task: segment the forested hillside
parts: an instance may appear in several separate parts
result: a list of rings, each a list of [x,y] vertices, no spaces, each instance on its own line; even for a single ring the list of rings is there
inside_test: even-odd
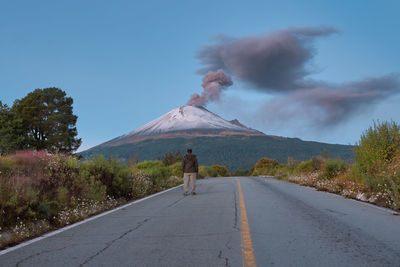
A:
[[[245,169],[249,169],[254,166],[258,159],[265,157],[276,159],[282,163],[286,163],[289,157],[299,160],[305,160],[318,155],[326,149],[329,153],[329,157],[336,158],[340,158],[346,161],[352,161],[354,157],[353,147],[348,145],[342,145],[321,143],[317,142],[303,141],[297,138],[287,138],[271,136],[229,136],[225,137],[205,137],[183,138],[172,138],[147,140],[132,144],[126,144],[118,146],[98,146],[80,153],[84,157],[91,157],[96,154],[102,154],[108,157],[117,158],[123,161],[127,162],[132,158],[139,161],[148,160],[154,160],[161,157],[167,153],[180,151],[185,152],[187,148],[192,148],[195,154],[198,156],[200,164],[205,165],[217,164],[226,166],[231,171]]]

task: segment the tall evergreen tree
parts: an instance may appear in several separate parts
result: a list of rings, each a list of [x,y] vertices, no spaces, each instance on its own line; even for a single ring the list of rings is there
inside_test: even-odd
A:
[[[22,125],[22,120],[17,118],[16,114],[5,104],[0,101],[0,155],[4,155],[19,149],[23,149],[26,139]]]
[[[77,130],[75,126],[78,117],[73,114],[72,110],[73,98],[67,97],[65,92],[59,88],[51,87],[53,88],[37,89],[20,100],[15,100],[12,110],[20,120],[27,136],[26,147],[41,150],[45,149],[52,152],[58,151],[65,153],[71,152],[77,149],[81,143],[81,139],[76,138],[77,134]]]

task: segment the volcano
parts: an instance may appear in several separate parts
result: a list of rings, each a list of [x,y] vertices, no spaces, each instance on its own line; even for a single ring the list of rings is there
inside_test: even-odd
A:
[[[117,146],[123,144],[134,143],[150,139],[185,137],[195,137],[206,136],[210,137],[239,135],[244,136],[262,136],[266,134],[248,127],[240,123],[237,119],[230,121],[228,121],[213,113],[203,107],[199,106],[184,105],[176,108],[156,119],[133,131],[102,144],[100,146]]]
[[[298,160],[307,160],[318,155],[327,149],[330,157],[351,161],[354,157],[352,146],[305,141],[299,139],[268,135],[244,125],[237,120],[228,121],[200,106],[185,105],[174,109],[137,129],[89,149],[80,153],[85,158],[90,158],[97,154],[115,158],[123,162],[128,162],[134,159],[139,161],[160,159],[169,152],[185,152],[187,148],[192,148],[199,160],[199,164],[204,165],[218,164],[225,166],[231,171],[252,168],[260,158],[265,157],[272,159],[276,159],[282,163],[286,163],[289,157]]]

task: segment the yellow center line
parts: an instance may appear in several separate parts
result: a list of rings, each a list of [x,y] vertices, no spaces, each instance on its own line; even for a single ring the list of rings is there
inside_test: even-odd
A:
[[[248,222],[247,214],[241,186],[238,178],[236,178],[237,183],[238,187],[239,197],[240,203],[241,225],[241,229],[242,251],[242,260],[243,266],[250,267],[255,267],[257,266],[253,248],[252,243],[250,232],[250,228]]]

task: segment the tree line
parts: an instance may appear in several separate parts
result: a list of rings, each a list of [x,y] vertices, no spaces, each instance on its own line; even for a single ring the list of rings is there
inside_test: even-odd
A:
[[[29,93],[21,99],[16,99],[11,107],[5,104],[0,101],[0,155],[8,154],[18,150],[45,150],[52,152],[70,153],[78,149],[81,143],[81,139],[77,137],[77,127],[76,129],[77,116],[73,114],[73,98],[67,97],[66,92],[58,88],[52,87],[51,88],[37,89]]]

